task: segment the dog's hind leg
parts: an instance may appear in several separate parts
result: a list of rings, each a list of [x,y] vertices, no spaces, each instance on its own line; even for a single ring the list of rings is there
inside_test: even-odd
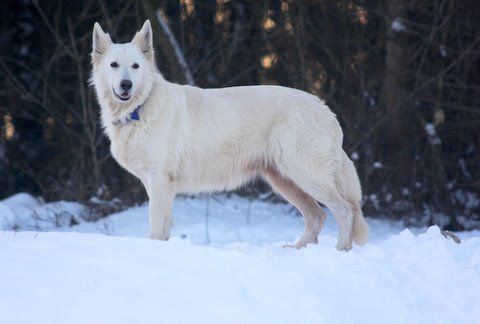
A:
[[[339,250],[344,250],[349,251],[352,247],[353,232],[354,220],[354,207],[345,198],[337,186],[334,178],[327,175],[322,176],[324,177],[296,177],[295,180],[302,189],[315,199],[327,206],[335,218],[338,228],[339,233],[336,247]]]
[[[303,216],[305,223],[305,231],[301,238],[295,243],[294,247],[298,249],[312,243],[318,244],[318,235],[323,225],[326,218],[326,214],[318,203],[318,202],[305,192],[292,181],[285,178],[273,169],[267,169],[263,174],[264,178],[271,186],[271,187],[299,210]]]
[[[338,228],[338,232],[337,249],[349,251],[352,247],[352,240],[355,238],[354,227],[355,214],[356,210],[350,201],[347,186],[342,184],[351,183],[352,174],[343,172],[342,165],[336,159],[327,159],[319,160],[302,158],[306,161],[314,161],[307,165],[298,163],[280,164],[276,167],[281,167],[280,172],[287,175],[301,190],[309,195],[314,200],[326,205],[334,217]],[[339,177],[347,177],[343,181],[339,181]]]

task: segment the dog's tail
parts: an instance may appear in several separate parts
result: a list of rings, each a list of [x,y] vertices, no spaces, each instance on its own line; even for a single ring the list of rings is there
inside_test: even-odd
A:
[[[369,232],[368,227],[362,212],[360,203],[362,196],[360,182],[353,162],[349,159],[345,152],[342,152],[343,156],[342,155],[341,170],[337,176],[337,181],[343,194],[352,207],[353,213],[354,214],[353,225],[352,238],[357,245],[365,245],[368,241]]]

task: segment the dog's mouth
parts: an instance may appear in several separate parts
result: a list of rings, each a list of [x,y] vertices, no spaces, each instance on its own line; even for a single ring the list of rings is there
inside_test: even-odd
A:
[[[120,94],[117,94],[115,90],[116,89],[112,89],[115,96],[122,101],[127,101],[131,98],[131,94],[129,92],[125,91]]]

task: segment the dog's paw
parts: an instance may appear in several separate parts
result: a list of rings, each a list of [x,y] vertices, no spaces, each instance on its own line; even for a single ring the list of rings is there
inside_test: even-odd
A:
[[[350,243],[351,244],[342,245],[338,245],[337,243],[336,248],[336,249],[340,251],[345,251],[347,252],[351,250],[352,248],[352,244]]]
[[[305,247],[310,244],[318,244],[318,238],[316,237],[311,237],[306,239],[304,238],[299,239],[295,244],[286,244],[282,246],[285,248],[290,248],[301,249]]]
[[[167,241],[169,239],[169,235],[166,235],[161,233],[153,232],[149,232],[148,236],[146,236],[150,239],[155,240],[160,240]]]
[[[307,246],[305,245],[301,245],[303,244],[294,243],[296,244],[287,244],[283,245],[283,248],[287,248],[296,249],[298,250],[303,248]]]

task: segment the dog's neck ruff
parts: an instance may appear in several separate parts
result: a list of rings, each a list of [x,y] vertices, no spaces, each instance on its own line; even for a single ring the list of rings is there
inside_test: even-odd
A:
[[[124,118],[122,119],[117,119],[111,122],[115,126],[125,125],[133,121],[137,121],[140,120],[139,113],[139,111],[142,106],[142,104],[140,104],[131,112]]]

